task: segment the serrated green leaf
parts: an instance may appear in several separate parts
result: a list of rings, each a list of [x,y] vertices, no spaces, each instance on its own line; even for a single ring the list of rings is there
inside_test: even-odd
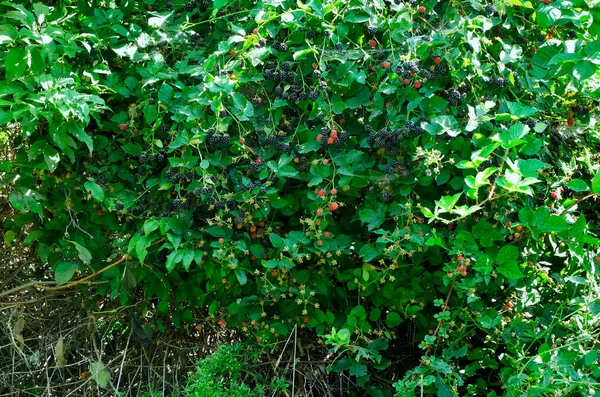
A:
[[[519,256],[518,250],[515,246],[511,245],[504,245],[500,250],[497,256],[496,261],[498,265],[497,271],[506,277],[511,280],[516,280],[525,277],[521,271],[517,263]]]

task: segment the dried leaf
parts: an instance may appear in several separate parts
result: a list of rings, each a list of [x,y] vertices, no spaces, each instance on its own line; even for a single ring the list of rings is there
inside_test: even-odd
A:
[[[15,324],[13,328],[13,335],[20,334],[22,334],[22,332],[24,328],[24,318],[22,317],[20,317]]]
[[[92,379],[102,388],[107,389],[111,380],[110,372],[106,366],[100,362],[95,362],[90,365],[90,370]]]
[[[66,361],[64,357],[64,343],[63,336],[60,336],[55,346],[55,358],[56,362],[59,367],[63,367],[66,365]]]

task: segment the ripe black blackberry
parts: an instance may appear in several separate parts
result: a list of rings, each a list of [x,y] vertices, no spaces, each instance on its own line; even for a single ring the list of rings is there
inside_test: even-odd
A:
[[[309,29],[306,33],[306,37],[310,39],[314,38],[314,31],[310,30]]]
[[[333,33],[329,30],[325,30],[324,33],[325,36],[327,37],[331,37]]]
[[[537,41],[542,42],[544,42],[546,39],[546,35],[542,33],[539,33],[536,38],[537,38]]]
[[[451,103],[449,104],[455,105],[459,102],[460,98],[460,93],[457,91],[454,90],[450,91],[448,101]]]
[[[496,81],[496,85],[498,85],[500,87],[504,87],[508,85],[509,81],[507,78],[497,78]]]
[[[337,43],[336,46],[336,50],[341,51],[343,50],[343,45],[341,43]]]
[[[199,7],[200,11],[206,11],[208,9],[209,5],[208,1],[204,0],[199,3]]]
[[[484,10],[487,14],[492,15],[496,12],[495,11],[494,6],[489,4],[484,7]]]
[[[186,8],[185,6],[187,12],[193,12],[196,6],[195,1],[194,1],[186,4]]]
[[[465,93],[468,92],[469,88],[468,87],[465,83],[461,83],[458,87],[458,91],[461,93]]]
[[[313,76],[316,78],[320,78],[322,74],[321,71],[317,70],[314,70],[313,72]]]
[[[527,125],[530,129],[534,129],[534,128],[536,124],[535,120],[532,119],[528,119],[526,123]]]
[[[219,113],[219,117],[224,118],[226,117],[228,113],[227,112],[226,110],[221,110]]]
[[[316,100],[317,99],[319,95],[318,91],[312,90],[308,92],[308,99],[312,100]]]
[[[124,209],[124,205],[122,203],[118,203],[115,205],[115,209],[119,211],[123,210]]]
[[[276,42],[272,46],[274,50],[281,52],[285,52],[288,50],[288,46],[284,43]]]
[[[282,70],[283,70],[287,72],[289,72],[291,69],[291,67],[289,63],[285,62],[281,65]]]
[[[419,70],[419,66],[418,62],[414,61],[407,61],[405,64],[405,68],[407,69],[411,72],[416,74]]]
[[[446,65],[440,64],[441,65],[437,65],[436,70],[440,75],[444,75],[448,73],[448,67]]]
[[[371,35],[375,35],[377,31],[377,28],[374,26],[369,26],[367,30],[370,36]]]
[[[144,164],[147,160],[148,157],[146,153],[141,153],[139,157],[138,156],[138,161],[142,164]]]

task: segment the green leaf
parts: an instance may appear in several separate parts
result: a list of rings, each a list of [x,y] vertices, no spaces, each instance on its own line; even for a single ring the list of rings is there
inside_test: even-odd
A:
[[[84,187],[92,196],[95,200],[102,202],[104,199],[104,192],[102,188],[97,183],[90,181],[84,183]]]
[[[580,179],[573,179],[566,184],[567,187],[576,192],[588,191],[589,187],[586,182]]]
[[[172,101],[174,94],[174,89],[169,85],[165,83],[164,82],[158,93],[158,98],[161,103],[168,106],[172,103]]]
[[[507,278],[511,280],[516,280],[525,277],[519,268],[517,261],[519,254],[518,250],[515,246],[511,245],[504,245],[500,250],[497,256],[496,261],[498,265],[497,269],[499,273],[503,275]]]
[[[583,61],[578,62],[573,69],[573,77],[580,82],[582,82],[588,79],[594,75],[599,67],[590,61],[586,60],[581,60]]]
[[[557,21],[561,18],[562,14],[561,10],[553,6],[540,3],[536,11],[536,21],[540,27],[546,28],[552,26]]]
[[[9,194],[9,201],[14,208],[21,212],[32,211],[40,215],[44,214],[43,213],[43,209],[41,203],[37,200],[42,200],[43,198],[38,192],[32,189],[28,189],[23,192],[17,190],[13,191]]]
[[[73,245],[74,243],[76,250],[77,248],[79,258],[81,259],[83,263],[88,264],[90,264],[92,257],[92,256],[89,250],[84,246],[79,243],[74,241],[70,241]]]
[[[187,250],[183,250],[183,257],[182,261],[184,269],[189,272],[189,268],[193,260],[194,260],[195,254],[194,250],[190,249],[185,249]]]
[[[213,5],[214,9],[218,9],[222,8],[228,4],[229,2],[229,0],[214,0],[213,3]]]
[[[69,131],[75,138],[81,142],[85,143],[88,149],[91,154],[93,151],[93,141],[91,136],[85,132],[83,128],[79,125],[75,123],[69,123]]]
[[[156,121],[158,117],[158,112],[157,107],[158,106],[149,104],[143,107],[144,120],[146,124],[152,124]]]
[[[282,238],[278,235],[274,233],[270,233],[269,236],[269,238],[272,244],[275,248],[280,248],[283,246],[284,242],[283,238]]]
[[[355,360],[353,360],[349,369],[349,372],[351,376],[357,376],[357,377],[366,375],[367,373],[367,369],[366,365],[362,364]]]
[[[25,71],[27,67],[27,53],[24,48],[16,47],[10,50],[6,56],[5,65],[5,74],[6,80],[10,81],[15,80],[22,76]]]
[[[359,252],[359,255],[367,262],[371,261],[376,258],[380,255],[379,251],[376,248],[369,244],[364,244],[361,248]]]
[[[349,369],[355,361],[348,357],[343,357],[331,365],[327,367],[327,371],[330,372],[341,372]]]
[[[400,315],[395,312],[391,312],[387,314],[386,319],[386,323],[387,327],[392,328],[396,327],[397,326],[402,323],[402,319]]]
[[[301,50],[294,52],[293,57],[294,60],[299,60],[304,58],[309,54],[313,53],[313,52],[312,48],[306,48],[308,49]]]
[[[105,365],[100,362],[91,363],[90,368],[91,377],[100,387],[104,389],[108,389],[111,379],[110,373],[108,369]]]
[[[247,282],[247,276],[244,270],[238,268],[236,269],[235,270],[235,274],[237,279],[240,284],[241,285],[245,285]]]
[[[47,145],[44,149],[44,159],[49,171],[53,173],[56,169],[60,161],[60,156],[58,152],[55,148],[50,145]]]
[[[138,157],[143,151],[143,149],[141,145],[132,143],[128,143],[122,146],[123,151],[129,155]]]
[[[592,192],[597,195],[600,195],[600,169],[596,174],[592,180]]]
[[[79,263],[72,261],[64,261],[57,264],[55,271],[55,280],[58,285],[62,285],[67,283],[72,278],[74,274],[79,268]]]
[[[10,230],[7,230],[4,236],[4,244],[8,246],[11,246],[13,240],[14,242],[16,235],[14,231]]]
[[[37,47],[33,47],[29,49],[30,63],[30,68],[31,72],[35,75],[41,75],[45,72],[46,66],[44,59],[40,51]]]
[[[506,101],[507,105],[511,114],[517,118],[523,118],[528,117],[536,113],[537,113],[537,109],[522,104],[518,102],[512,102]]]
[[[367,224],[368,230],[372,230],[380,226],[384,221],[384,217],[381,212],[376,211],[371,209],[367,209],[359,211],[359,217],[362,222]]]

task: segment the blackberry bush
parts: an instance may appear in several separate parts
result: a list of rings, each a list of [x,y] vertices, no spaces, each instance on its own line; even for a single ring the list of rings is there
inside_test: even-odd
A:
[[[597,198],[600,193],[598,111],[600,97],[598,13],[589,2],[504,3],[431,1],[386,2],[290,1],[108,2],[92,7],[87,0],[34,3],[27,0],[1,3],[0,139],[10,139],[15,152],[0,160],[3,195],[19,215],[2,223],[6,243],[23,228],[32,228],[26,242],[37,252],[40,262],[51,266],[60,290],[78,290],[85,308],[104,303],[135,308],[157,333],[215,323],[251,341],[276,342],[299,330],[297,337],[329,346],[328,369],[351,375],[364,396],[544,395],[591,395],[598,390],[598,262],[599,252]]]

